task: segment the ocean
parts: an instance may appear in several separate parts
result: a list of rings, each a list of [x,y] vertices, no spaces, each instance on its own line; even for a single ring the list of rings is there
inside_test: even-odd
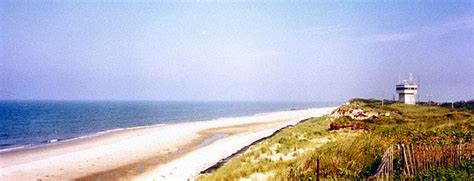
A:
[[[219,118],[225,118],[243,116],[249,116],[262,113],[293,110],[322,107],[336,106],[339,103],[281,102],[175,102],[153,101],[0,101],[0,151],[4,151],[29,147],[43,146],[53,142],[63,142],[69,140],[97,135],[112,131],[124,129],[162,124],[192,121],[212,120],[219,121]]]

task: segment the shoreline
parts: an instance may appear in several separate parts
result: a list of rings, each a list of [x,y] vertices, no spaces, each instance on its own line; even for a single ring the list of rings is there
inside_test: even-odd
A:
[[[305,110],[276,112],[265,114],[233,118],[223,118],[219,120],[187,122],[153,126],[145,128],[116,131],[85,139],[79,139],[55,145],[10,152],[0,152],[1,161],[0,166],[0,177],[6,180],[44,179],[51,180],[89,180],[94,178],[103,180],[132,179],[138,176],[153,176],[156,171],[191,155],[200,150],[206,150],[225,140],[242,140],[244,136],[252,135],[248,132],[255,132],[259,134],[247,139],[255,141],[255,138],[261,137],[263,132],[280,128],[298,120],[316,115],[321,115],[322,110],[329,111],[334,108],[314,108]],[[228,134],[209,141],[201,147],[196,147],[217,134]],[[217,151],[221,148],[212,148]]]
[[[75,179],[80,181],[95,180],[99,179],[102,180],[129,180],[134,179],[139,175],[144,174],[151,171],[157,167],[157,165],[162,165],[168,163],[172,161],[180,158],[196,150],[207,146],[213,144],[214,142],[227,137],[235,135],[239,130],[237,129],[245,129],[251,127],[257,126],[261,126],[261,123],[250,124],[227,127],[217,128],[219,129],[212,128],[200,131],[191,141],[182,144],[173,150],[170,150],[165,153],[157,154],[145,159],[109,170],[107,170],[96,173],[79,178]],[[210,142],[204,145],[207,139],[212,139],[212,137],[220,134],[229,134],[222,138],[218,139]],[[222,133],[224,129],[226,133]],[[235,129],[233,130],[227,130],[229,129]]]
[[[168,125],[187,123],[195,122],[212,121],[217,121],[229,119],[250,117],[257,116],[263,116],[268,114],[277,113],[296,111],[302,111],[314,109],[319,109],[319,107],[312,107],[310,108],[295,109],[285,110],[279,110],[271,112],[262,112],[248,115],[228,116],[221,117],[217,118],[207,119],[185,120],[175,122],[167,123],[159,123],[148,125],[114,128],[91,133],[86,133],[82,135],[74,137],[66,138],[58,138],[50,140],[44,140],[40,143],[34,143],[23,145],[19,145],[17,146],[4,148],[0,149],[0,154],[11,152],[15,152],[41,148],[46,147],[50,147],[69,143],[69,142],[85,140],[91,139],[102,136],[108,134],[112,134],[118,132],[133,130],[138,129],[142,129],[151,128],[159,126]]]
[[[57,146],[63,144],[67,144],[71,142],[92,139],[109,134],[112,134],[117,132],[133,130],[138,129],[143,129],[155,127],[160,126],[166,125],[168,124],[159,123],[158,124],[142,126],[123,128],[116,128],[108,130],[101,131],[93,133],[87,134],[81,136],[70,138],[60,139],[62,138],[55,139],[53,139],[57,141],[48,140],[47,142],[43,142],[41,143],[24,145],[2,149],[0,149],[0,154],[4,153],[15,152],[19,152],[29,150],[40,149],[46,147],[52,147]],[[169,123],[172,124],[177,124],[175,123]]]

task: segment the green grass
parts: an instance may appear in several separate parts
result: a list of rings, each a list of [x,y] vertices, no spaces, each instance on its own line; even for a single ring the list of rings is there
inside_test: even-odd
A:
[[[292,153],[291,155],[295,154],[296,157],[304,157],[303,153],[297,153],[297,150],[302,148],[307,149],[313,149],[321,145],[314,139],[326,137],[330,134],[327,130],[331,120],[322,117],[312,119],[299,124],[294,127],[288,128],[280,132],[280,133],[269,139],[253,146],[245,153],[235,158],[213,173],[201,177],[200,180],[236,180],[247,177],[254,173],[261,172],[259,173],[273,172],[277,171],[282,172],[288,168],[289,161],[279,160],[273,160],[261,155],[286,154]]]
[[[472,180],[474,172],[474,161],[471,160],[467,165],[461,167],[446,169],[447,168],[443,168],[432,170],[427,170],[417,175],[416,179],[421,180],[432,180],[436,178],[438,178],[442,180],[447,180],[445,179],[453,180],[459,178],[471,178],[471,181]]]
[[[390,146],[400,143],[422,145],[445,145],[463,143],[472,143],[474,126],[472,113],[468,111],[457,110],[453,111],[446,108],[415,105],[406,105],[392,102],[386,103],[382,106],[381,102],[376,100],[364,100],[360,99],[338,108],[343,111],[350,112],[355,109],[361,109],[367,113],[371,112],[380,114],[377,118],[362,120],[353,120],[349,117],[332,118],[328,117],[314,118],[282,131],[271,138],[253,146],[243,154],[235,158],[213,173],[201,176],[198,180],[238,180],[242,178],[248,178],[253,174],[258,173],[269,174],[269,179],[284,180],[315,180],[316,158],[319,158],[321,167],[320,176],[324,179],[344,178],[349,179],[363,179],[373,174],[385,150]],[[432,170],[421,173],[419,178],[424,178],[430,176],[438,178],[449,178],[464,177],[472,172],[472,165],[460,168]],[[279,159],[278,155],[284,155]]]

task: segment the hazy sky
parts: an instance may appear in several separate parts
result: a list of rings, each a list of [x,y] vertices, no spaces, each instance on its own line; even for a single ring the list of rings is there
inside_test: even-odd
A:
[[[111,100],[195,100],[314,101],[342,101],[356,97],[392,98],[400,74],[407,79],[410,72],[421,79],[420,95],[424,101],[430,93],[436,101],[474,99],[474,0],[461,1],[429,1],[392,1],[388,3],[375,3],[371,1],[340,1],[336,3],[311,1],[296,3],[274,2],[260,3],[247,1],[233,2],[148,2],[132,3],[128,2],[100,3],[89,1],[70,1],[66,3],[39,1],[0,1],[0,99],[43,99],[66,100],[90,99]]]

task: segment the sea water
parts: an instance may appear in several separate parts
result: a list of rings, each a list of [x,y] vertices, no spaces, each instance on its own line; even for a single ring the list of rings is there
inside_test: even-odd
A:
[[[248,116],[263,113],[322,107],[334,106],[339,103],[289,102],[174,102],[152,101],[0,101],[0,151],[5,151],[27,147],[33,147],[47,144],[102,134],[107,132],[130,128],[190,121],[212,120],[219,121],[218,118],[244,116]]]

